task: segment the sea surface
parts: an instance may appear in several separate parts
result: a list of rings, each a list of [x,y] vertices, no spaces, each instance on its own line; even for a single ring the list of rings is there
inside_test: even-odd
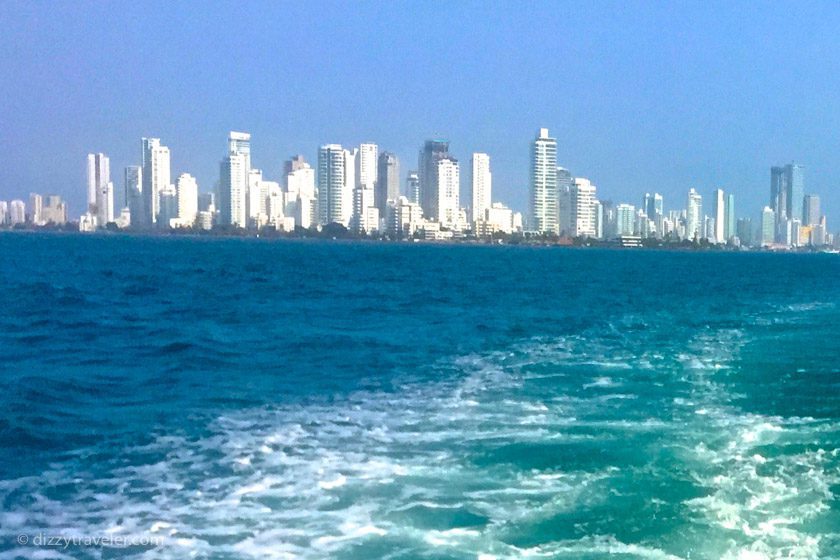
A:
[[[840,263],[839,255],[753,254],[189,238],[58,235],[0,233],[0,558],[287,559],[643,559],[684,560],[839,559],[840,547]],[[132,546],[45,545],[43,537],[125,537]]]

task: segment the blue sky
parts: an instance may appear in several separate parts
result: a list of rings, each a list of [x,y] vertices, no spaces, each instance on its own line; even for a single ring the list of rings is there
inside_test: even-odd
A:
[[[696,187],[708,198],[716,186],[736,192],[738,215],[754,216],[769,197],[769,166],[794,160],[806,166],[806,191],[821,194],[832,232],[840,229],[840,9],[836,4],[804,2],[366,2],[24,2],[0,1],[0,199],[26,198],[31,191],[66,195],[76,217],[83,205],[86,153],[102,150],[111,156],[114,183],[121,186],[123,166],[138,163],[141,136],[158,136],[172,149],[173,179],[184,170],[197,176],[201,190],[212,190],[230,129],[252,132],[253,164],[278,181],[284,158],[299,152],[313,162],[320,144],[373,142],[400,155],[403,174],[416,166],[417,152],[425,138],[442,136],[450,139],[452,152],[463,161],[462,183],[466,184],[468,155],[475,150],[491,154],[495,198],[521,210],[527,207],[529,142],[539,127],[547,126],[558,139],[558,162],[598,185],[600,198],[637,204],[646,189],[664,193],[666,208],[684,207],[687,188]]]

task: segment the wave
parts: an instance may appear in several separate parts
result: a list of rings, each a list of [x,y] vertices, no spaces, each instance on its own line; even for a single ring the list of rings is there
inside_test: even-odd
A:
[[[676,334],[666,347],[653,319],[631,336],[601,336],[597,330],[567,337],[528,339],[497,352],[466,355],[431,366],[440,374],[435,381],[396,380],[396,391],[369,389],[317,402],[268,406],[226,411],[196,433],[161,433],[113,454],[102,444],[37,476],[0,481],[4,526],[23,532],[69,531],[164,536],[164,544],[147,551],[114,551],[115,556],[154,558],[196,556],[302,558],[603,558],[614,555],[627,559],[818,558],[836,554],[837,541],[827,536],[825,517],[835,504],[832,487],[840,482],[837,453],[823,443],[840,427],[835,419],[774,416],[744,410],[738,381],[740,352],[757,335],[738,329],[704,329]],[[5,553],[35,559],[37,550],[10,546]]]

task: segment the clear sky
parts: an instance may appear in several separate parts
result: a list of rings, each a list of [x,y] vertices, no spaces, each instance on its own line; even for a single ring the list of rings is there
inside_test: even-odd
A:
[[[806,166],[806,192],[820,193],[831,231],[840,231],[840,10],[836,3],[788,2],[420,2],[383,1],[329,2],[48,2],[0,0],[0,199],[27,198],[30,191],[66,195],[74,218],[81,212],[85,189],[85,154],[98,150],[110,154],[114,187],[122,186],[122,167],[139,163],[141,136],[157,136],[172,149],[173,180],[184,170],[197,176],[202,192],[214,188],[229,129],[252,132],[253,165],[279,181],[284,158],[299,152],[314,162],[319,144],[373,142],[400,155],[402,174],[416,167],[418,149],[425,138],[445,136],[462,164],[462,184],[466,185],[471,151],[489,152],[494,179],[494,199],[523,210],[527,207],[529,142],[541,126],[558,138],[558,163],[598,185],[599,198],[638,204],[646,189],[664,193],[666,209],[684,207],[687,188],[698,187],[710,214],[711,191],[718,186],[736,192],[737,215],[755,216],[769,198],[769,166],[796,161]]]

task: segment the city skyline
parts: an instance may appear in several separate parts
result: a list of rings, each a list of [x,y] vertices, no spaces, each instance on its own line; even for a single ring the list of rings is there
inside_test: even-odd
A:
[[[406,178],[418,177],[419,191],[410,184],[400,188],[398,156],[369,141],[347,149],[338,144],[322,144],[314,170],[301,154],[285,160],[279,181],[272,181],[251,163],[251,133],[231,130],[228,135],[228,154],[221,162],[219,177],[213,188],[200,190],[195,177],[183,170],[174,181],[169,148],[158,138],[141,137],[140,165],[125,166],[123,186],[114,186],[107,153],[87,154],[86,207],[78,222],[81,231],[89,231],[113,222],[120,229],[235,227],[254,231],[266,226],[285,231],[337,223],[357,234],[413,235],[418,229],[426,239],[458,237],[467,231],[480,236],[517,231],[606,240],[624,237],[707,240],[711,242],[780,247],[834,245],[834,237],[826,220],[819,193],[806,193],[805,166],[794,163],[770,168],[770,203],[754,218],[751,211],[736,213],[735,193],[718,188],[705,208],[702,194],[690,187],[686,205],[666,207],[661,193],[645,192],[638,208],[633,201],[606,199],[589,178],[576,176],[556,160],[556,141],[543,126],[531,143],[529,211],[525,216],[491,197],[491,170],[489,153],[472,153],[466,183],[461,182],[461,162],[450,152],[448,139],[426,140],[418,153],[417,171],[409,170]],[[24,206],[23,219],[13,217],[22,212],[3,210],[0,225],[24,221],[37,226],[52,222],[43,216],[67,215],[67,204],[53,194],[48,199],[61,201],[61,212],[41,214],[43,196],[30,192],[30,209],[19,198],[10,202]],[[769,210],[773,223],[773,235],[765,233]]]
[[[528,146],[535,125],[549,126],[558,140],[558,162],[589,178],[613,199],[637,202],[634,194],[655,191],[674,201],[692,186],[707,196],[717,188],[739,192],[741,208],[761,208],[765,201],[768,163],[798,161],[808,166],[809,190],[821,193],[824,214],[840,215],[838,117],[831,111],[839,89],[833,61],[818,54],[835,51],[838,16],[815,5],[793,12],[784,5],[734,7],[722,19],[712,7],[690,6],[677,15],[662,7],[644,5],[619,13],[604,6],[559,5],[503,6],[499,15],[474,19],[479,3],[453,5],[451,22],[435,26],[437,50],[472,60],[468,66],[420,49],[425,38],[416,32],[435,19],[434,5],[417,7],[364,5],[326,11],[306,6],[261,6],[262,18],[211,5],[185,27],[181,24],[192,12],[177,6],[148,11],[117,3],[102,9],[12,4],[0,8],[5,23],[1,41],[10,45],[0,63],[8,92],[0,102],[3,111],[0,200],[24,196],[30,191],[59,193],[74,211],[86,203],[77,188],[86,180],[80,154],[108,152],[114,170],[136,163],[135,138],[154,135],[172,147],[172,169],[191,171],[202,188],[213,188],[219,159],[225,155],[216,139],[220,130],[248,130],[263,146],[252,165],[276,177],[287,154],[301,153],[312,162],[323,139],[349,146],[373,138],[404,162],[413,162],[419,140],[446,136],[456,157],[482,151],[493,158],[493,188],[500,199],[519,211],[527,210]],[[234,31],[254,27],[240,52],[206,40],[222,31],[222,21]],[[349,37],[341,29],[375,20],[377,32]],[[770,31],[782,24],[800,41],[788,43]],[[280,21],[293,21],[281,39],[268,31]],[[135,34],[116,33],[125,17],[135,22]],[[151,44],[142,37],[153,28],[162,39]],[[38,39],[46,34],[56,38],[49,48]],[[463,35],[458,24],[469,20],[472,27]],[[146,94],[150,82],[156,83],[156,95]],[[232,75],[219,81],[219,69]],[[402,165],[401,182],[409,169]]]

